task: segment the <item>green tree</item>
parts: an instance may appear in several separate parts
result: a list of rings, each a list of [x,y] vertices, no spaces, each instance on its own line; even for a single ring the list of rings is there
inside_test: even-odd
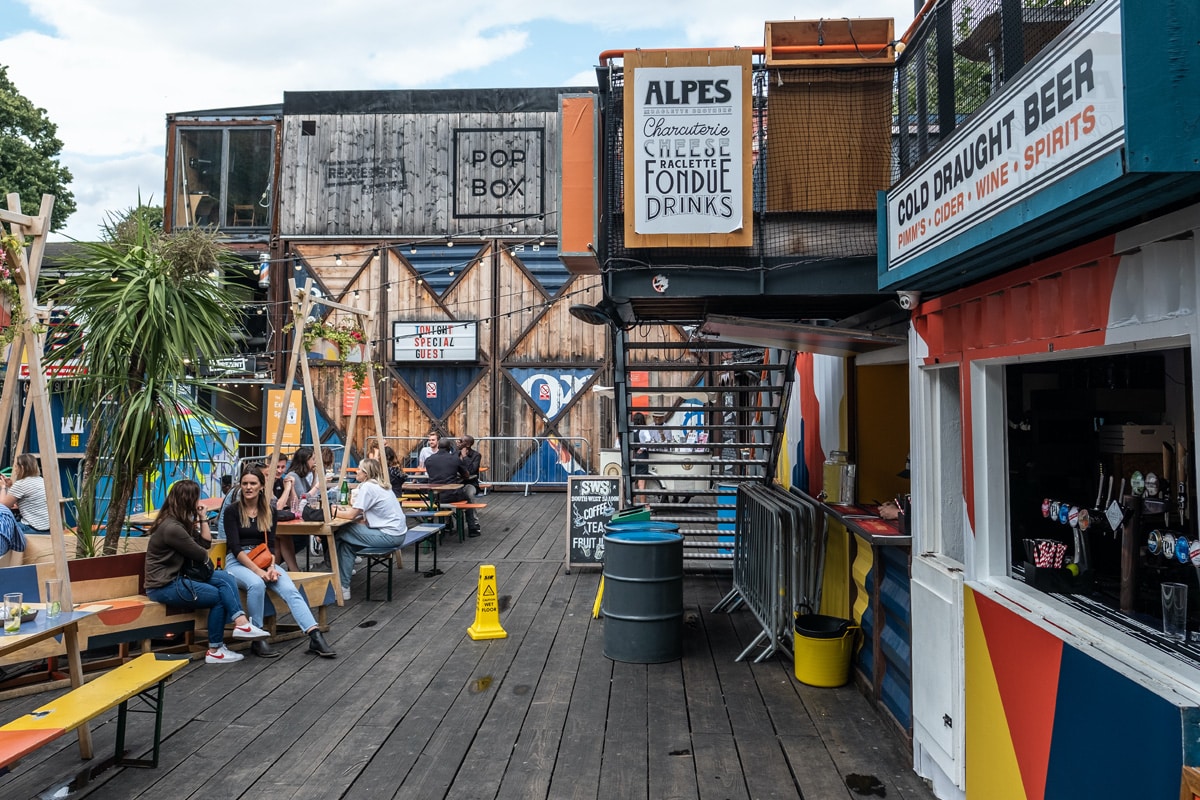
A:
[[[57,127],[48,117],[45,110],[36,107],[18,91],[7,75],[7,67],[0,65],[0,197],[16,191],[22,198],[34,198],[35,207],[23,209],[25,213],[36,213],[36,205],[43,194],[52,194],[56,197],[51,220],[51,230],[59,231],[76,208],[74,196],[68,187],[73,178],[68,169],[58,162],[63,145],[56,135]]]
[[[77,252],[66,259],[63,283],[52,290],[54,302],[69,308],[66,330],[46,359],[49,366],[78,359],[82,374],[66,382],[65,403],[68,414],[77,414],[87,419],[89,435],[83,468],[83,486],[98,486],[97,475],[111,478],[104,553],[114,553],[137,479],[160,470],[168,453],[192,453],[194,441],[189,422],[194,420],[214,432],[212,418],[197,399],[201,390],[214,388],[190,366],[233,351],[237,301],[221,279],[223,268],[239,264],[212,230],[192,228],[166,235],[154,227],[152,214],[131,212],[110,218],[105,242],[79,243]]]

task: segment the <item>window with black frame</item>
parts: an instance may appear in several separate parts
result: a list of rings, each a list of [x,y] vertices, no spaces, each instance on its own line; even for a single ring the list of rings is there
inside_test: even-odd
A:
[[[1197,656],[1173,633],[1163,597],[1186,591],[1185,612],[1191,629],[1200,626],[1200,540],[1194,506],[1195,480],[1190,466],[1192,409],[1190,355],[1186,348],[1010,365],[1005,368],[1009,484],[1011,573],[1014,577],[1113,624],[1158,647],[1190,658]]]
[[[274,141],[274,130],[269,126],[205,126],[201,127],[180,127],[177,134],[174,185],[175,199],[173,221],[175,227],[208,226],[224,229],[266,229],[270,227]]]

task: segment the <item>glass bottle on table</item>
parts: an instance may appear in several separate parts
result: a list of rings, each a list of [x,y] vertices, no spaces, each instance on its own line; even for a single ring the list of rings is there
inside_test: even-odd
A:
[[[350,505],[350,491],[348,482],[344,477],[339,487],[338,498],[338,505]]]

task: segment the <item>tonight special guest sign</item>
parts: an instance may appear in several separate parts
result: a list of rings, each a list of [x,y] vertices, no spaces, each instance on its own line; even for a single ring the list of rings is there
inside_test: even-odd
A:
[[[670,62],[670,66],[635,65],[626,95],[627,157],[626,176],[627,196],[631,202],[632,232],[638,236],[659,235],[730,234],[748,229],[747,184],[750,173],[747,167],[749,72],[741,63],[722,63],[708,57],[727,54],[699,51],[695,54],[640,53],[653,64]],[[654,243],[670,246],[669,240]]]
[[[399,362],[462,361],[474,361],[477,357],[477,325],[476,321],[462,322],[451,322],[443,320],[422,322],[393,322],[393,360]]]

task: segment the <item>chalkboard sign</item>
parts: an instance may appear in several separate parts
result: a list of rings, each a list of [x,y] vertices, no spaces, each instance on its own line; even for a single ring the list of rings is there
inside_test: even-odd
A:
[[[604,476],[568,476],[568,503],[566,553],[568,574],[573,566],[603,565],[605,525],[620,508],[620,478]]]

